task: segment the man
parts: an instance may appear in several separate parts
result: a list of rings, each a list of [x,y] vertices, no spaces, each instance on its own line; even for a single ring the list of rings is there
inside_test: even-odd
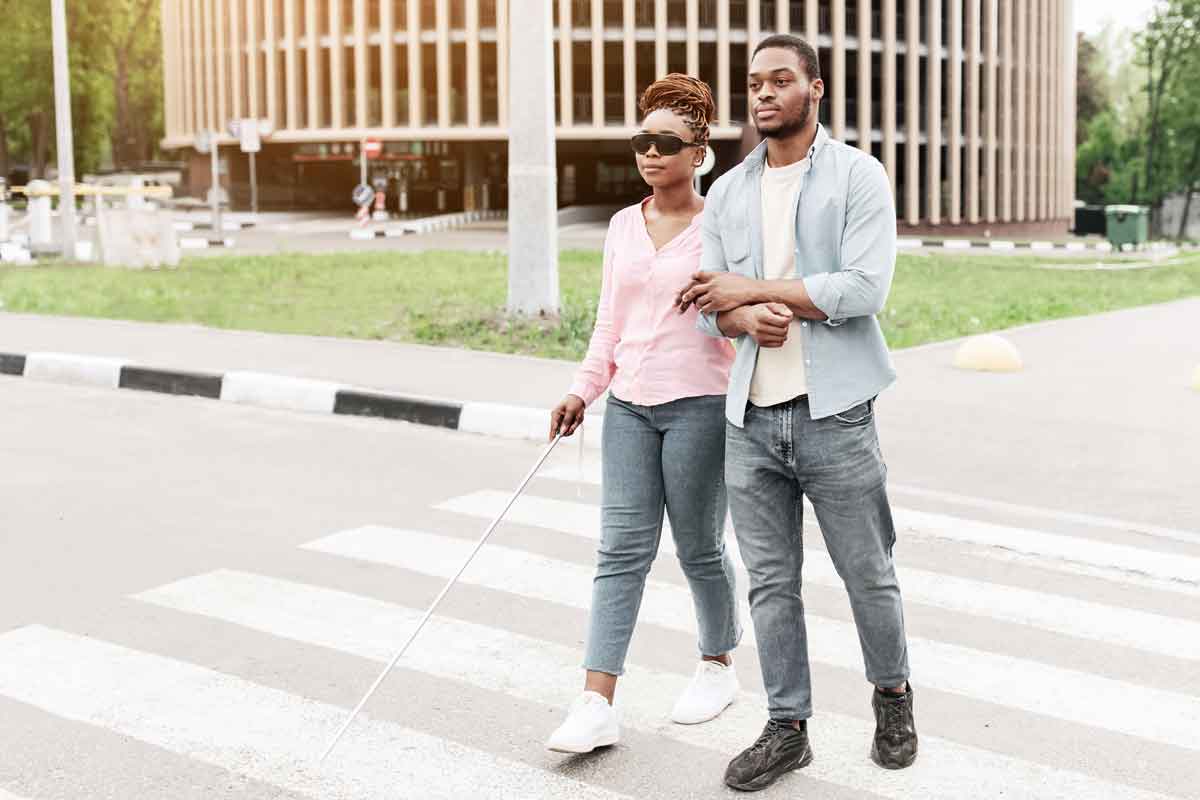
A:
[[[770,719],[760,738],[730,762],[725,779],[733,789],[758,790],[811,761],[806,722],[813,712],[801,589],[801,500],[806,494],[813,504],[831,558],[847,589],[862,649],[876,723],[870,756],[882,767],[900,770],[915,761],[917,746],[901,600],[891,557],[895,536],[885,486],[885,472],[873,419],[873,398],[896,377],[876,316],[885,303],[894,271],[896,226],[889,180],[880,163],[866,153],[830,139],[817,117],[824,89],[815,50],[798,36],[775,35],[758,44],[749,69],[753,121],[764,141],[739,165],[713,184],[704,209],[702,269],[676,298],[681,310],[696,303],[702,331],[738,341],[727,399],[726,479],[736,535],[750,578],[750,601]]]

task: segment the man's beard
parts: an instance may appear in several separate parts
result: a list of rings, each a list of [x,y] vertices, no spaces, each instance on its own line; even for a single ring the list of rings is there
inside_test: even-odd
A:
[[[806,95],[803,106],[798,112],[794,118],[783,120],[777,128],[765,130],[758,126],[757,117],[755,117],[755,126],[761,138],[786,138],[798,133],[804,129],[811,114],[813,102],[811,95]]]

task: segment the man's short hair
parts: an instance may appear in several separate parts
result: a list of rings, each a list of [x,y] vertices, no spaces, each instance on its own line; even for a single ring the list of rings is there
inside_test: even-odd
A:
[[[817,52],[809,42],[801,37],[789,34],[774,34],[763,39],[755,48],[751,58],[760,51],[767,48],[782,48],[789,49],[796,53],[810,81],[816,80],[821,78],[819,62]]]

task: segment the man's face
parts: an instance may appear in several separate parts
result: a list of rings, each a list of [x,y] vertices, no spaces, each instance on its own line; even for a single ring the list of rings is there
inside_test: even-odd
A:
[[[759,51],[750,64],[748,83],[752,120],[760,136],[767,138],[783,138],[796,134],[806,127],[815,112],[815,107],[823,95],[823,83],[821,79],[809,80],[799,55],[790,48],[769,47]]]

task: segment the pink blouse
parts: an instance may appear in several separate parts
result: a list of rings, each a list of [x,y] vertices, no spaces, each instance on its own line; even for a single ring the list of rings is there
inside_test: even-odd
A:
[[[643,202],[620,210],[611,220],[605,242],[602,285],[595,326],[586,356],[569,391],[591,405],[607,388],[622,401],[649,407],[688,397],[726,394],[734,350],[728,341],[707,336],[695,329],[697,312],[693,306],[681,316],[673,306],[676,293],[699,268],[702,245],[699,215],[676,237],[656,251],[643,217]]]

